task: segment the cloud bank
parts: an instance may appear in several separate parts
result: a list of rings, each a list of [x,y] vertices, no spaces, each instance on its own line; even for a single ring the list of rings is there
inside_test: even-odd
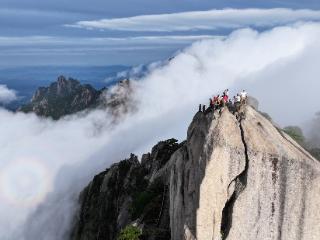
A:
[[[0,83],[0,104],[6,104],[11,102],[17,100],[17,95],[16,91],[9,89],[8,89],[6,85],[1,85]]]
[[[73,24],[66,25],[64,26],[91,29],[100,29],[124,31],[151,32],[166,32],[181,31],[204,30],[231,29],[246,27],[270,27],[293,23],[299,21],[320,21],[320,11],[304,9],[306,10],[297,10],[282,8],[275,8],[273,9],[226,9],[220,10],[198,11],[185,12],[169,14],[145,15],[123,18],[104,19],[88,21],[80,21]]]
[[[47,36],[36,36],[14,37],[8,37],[0,36],[0,47],[19,46],[51,46],[72,46],[76,45],[81,46],[97,45],[102,46],[116,46],[118,47],[122,45],[151,44],[160,44],[187,43],[191,43],[195,41],[206,39],[218,38],[222,36],[202,35],[162,35],[160,36],[150,36],[128,37],[124,37],[88,38],[57,37]]]
[[[122,65],[132,65],[150,62],[150,59],[161,59],[169,56],[177,50],[185,47],[196,41],[207,39],[221,38],[221,36],[203,35],[167,35],[157,36],[145,35],[147,36],[128,37],[70,37],[34,36],[10,37],[0,36],[0,64],[5,66],[30,65],[56,65],[58,61],[60,64],[84,65],[113,65],[117,64]],[[1,62],[2,57],[4,62]]]
[[[317,78],[320,74],[320,70],[317,64],[320,60],[320,24],[305,23],[292,26],[278,27],[262,33],[249,29],[236,31],[226,38],[199,41],[179,53],[172,59],[161,64],[157,64],[144,76],[133,83],[135,94],[134,98],[138,111],[123,117],[120,123],[114,127],[107,112],[101,110],[93,111],[86,115],[80,114],[66,117],[56,122],[39,118],[32,114],[12,113],[0,110],[0,233],[0,239],[11,240],[62,240],[67,236],[73,214],[77,207],[77,197],[80,191],[95,174],[103,170],[112,163],[126,157],[132,152],[140,154],[149,151],[157,141],[173,137],[184,140],[186,136],[186,129],[197,109],[199,103],[207,103],[207,99],[214,94],[228,87],[234,94],[246,85],[250,93],[259,98],[262,109],[272,109],[268,112],[277,114],[275,120],[294,117],[300,108],[302,113],[314,112],[320,105],[319,101],[307,105],[295,94],[306,86],[313,86],[308,88],[307,98],[316,96],[319,84]],[[274,104],[287,98],[286,104]]]

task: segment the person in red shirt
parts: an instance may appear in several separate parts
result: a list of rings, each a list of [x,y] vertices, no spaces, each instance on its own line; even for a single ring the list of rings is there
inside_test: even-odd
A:
[[[227,103],[228,101],[228,95],[224,95],[223,97],[224,103]]]

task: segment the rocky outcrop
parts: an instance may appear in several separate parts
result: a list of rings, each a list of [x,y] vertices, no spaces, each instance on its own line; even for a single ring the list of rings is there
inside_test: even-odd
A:
[[[113,87],[109,89],[103,88],[101,90],[97,90],[87,83],[83,85],[78,81],[71,78],[67,79],[63,76],[60,76],[57,81],[51,84],[47,87],[40,87],[34,94],[31,100],[28,104],[21,106],[17,111],[29,112],[33,112],[40,116],[47,117],[51,117],[56,120],[66,115],[76,113],[81,111],[88,110],[95,108],[103,108],[110,112],[115,119],[130,111],[135,109],[134,104],[131,100],[132,93],[133,91],[129,80],[124,80],[119,82]]]
[[[228,201],[235,198],[236,191],[240,192],[242,183],[239,176],[246,170],[246,162],[245,147],[241,135],[239,124],[235,117],[226,110],[220,116],[217,112],[208,114],[198,113],[189,128],[187,143],[184,147],[174,154],[172,158],[174,164],[171,170],[170,189],[170,210],[172,239],[219,239],[223,230],[227,230],[230,218],[223,214],[231,214],[223,211]]]
[[[247,182],[246,186],[241,194],[234,204],[232,217],[233,221],[231,229],[227,239],[294,239],[299,240],[304,239],[308,240],[320,238],[320,213],[318,209],[320,205],[320,164],[313,157],[287,135],[273,126],[270,122],[249,107],[246,112],[246,119],[241,123],[247,150],[248,162]]]
[[[19,110],[25,112],[35,112],[38,116],[51,117],[54,119],[58,119],[63,116],[69,114],[84,110],[90,108],[94,107],[98,104],[99,98],[102,92],[95,89],[89,84],[81,85],[79,81],[71,78],[67,79],[63,76],[60,76],[57,81],[53,83],[48,87],[40,87],[35,93],[29,103],[19,108]]]
[[[136,102],[134,101],[132,96],[134,92],[133,88],[132,83],[129,79],[125,79],[120,81],[112,88],[105,91],[101,94],[100,101],[100,107],[104,107],[103,108],[108,110],[114,118],[116,120],[121,120],[121,117],[129,112],[132,112],[137,110],[136,106],[137,106]]]
[[[134,223],[143,230],[142,239],[159,240],[165,240],[170,238],[169,197],[168,183],[167,179],[157,174],[169,160],[172,155],[181,146],[175,139],[160,142],[154,147],[151,152],[144,155],[141,164],[134,154],[128,159],[115,164],[105,171],[95,176],[93,180],[84,190],[81,194],[79,200],[81,205],[80,210],[75,220],[75,224],[72,233],[71,239],[76,240],[85,240],[89,239],[102,240],[112,240],[117,239],[121,229],[125,228],[128,224]]]
[[[116,239],[120,231],[127,225],[135,225],[143,231],[141,239],[204,240],[257,240],[307,240],[320,239],[320,229],[320,163],[284,132],[252,107],[247,106],[242,108],[238,119],[226,109],[220,112],[197,112],[189,128],[186,141],[180,144],[173,140],[164,141],[155,146],[151,152],[142,156],[141,162],[134,156],[97,175],[81,195],[81,209],[74,228],[72,240],[97,239]]]
[[[228,111],[224,111],[220,117],[198,113],[189,129],[187,144],[171,157],[174,164],[171,170],[170,189],[170,202],[171,236],[173,240],[190,239],[206,240],[211,239],[297,239],[320,239],[320,214],[317,210],[320,205],[320,165],[313,157],[287,135],[277,128],[267,119],[250,107],[245,107],[245,118],[239,122]]]
[[[144,187],[145,183],[143,178],[139,177],[143,175],[143,169],[141,168],[136,156],[131,156],[131,158],[123,161],[113,166],[109,169],[95,176],[93,180],[81,194],[80,199],[82,203],[81,210],[77,224],[73,233],[73,239],[115,239],[120,229],[130,223],[129,212],[129,207],[132,202],[133,193]]]

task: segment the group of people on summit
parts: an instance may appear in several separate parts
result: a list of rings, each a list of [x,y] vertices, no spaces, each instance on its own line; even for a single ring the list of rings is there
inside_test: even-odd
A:
[[[206,110],[213,110],[220,109],[226,106],[227,106],[230,111],[234,112],[238,112],[240,109],[241,105],[243,105],[247,103],[247,92],[244,90],[233,97],[233,102],[229,97],[229,89],[225,89],[227,90],[224,90],[222,95],[219,94],[209,99],[209,108]],[[204,104],[202,107],[200,103],[199,110],[205,112],[206,108]]]

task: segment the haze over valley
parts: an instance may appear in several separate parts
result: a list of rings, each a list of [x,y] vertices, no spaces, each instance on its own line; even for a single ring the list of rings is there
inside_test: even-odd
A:
[[[164,239],[182,239],[205,239],[215,236],[219,239],[235,239],[239,226],[247,239],[254,239],[239,219],[250,221],[255,212],[244,214],[246,207],[244,198],[253,200],[252,209],[258,209],[258,201],[264,207],[255,230],[261,239],[289,239],[292,230],[283,227],[283,235],[274,230],[291,223],[295,230],[292,239],[317,239],[320,233],[316,226],[317,216],[311,214],[320,200],[317,184],[320,166],[320,102],[317,98],[320,72],[320,13],[318,4],[311,1],[282,3],[274,0],[260,5],[245,1],[241,7],[237,1],[231,1],[229,6],[219,1],[200,1],[199,7],[189,1],[184,7],[176,1],[152,4],[139,0],[136,6],[127,2],[124,10],[120,5],[127,1],[113,1],[107,6],[101,3],[88,4],[81,1],[77,4],[45,3],[33,0],[29,4],[5,0],[0,2],[1,18],[13,25],[8,26],[1,23],[0,58],[0,240],[52,240],[117,239],[121,231],[128,226],[138,227],[145,239],[158,239],[149,232],[160,232]],[[247,118],[238,120],[227,107],[219,114],[198,112],[199,104],[209,106],[209,99],[225,90],[229,89],[230,99],[244,89],[259,103],[254,109],[249,104],[243,107]],[[203,230],[200,223],[212,218],[219,220]],[[251,197],[255,187],[261,189],[261,200]],[[290,205],[294,191],[298,191],[297,205]],[[297,214],[293,217],[285,209],[295,206]],[[229,219],[229,204],[233,200],[234,215]],[[178,194],[184,191],[194,192],[195,198]],[[272,219],[267,227],[268,234],[261,228],[268,219]],[[258,187],[263,180],[272,190]],[[206,194],[216,199],[214,203],[205,198]],[[302,228],[298,228],[298,217],[304,224]],[[146,205],[144,209],[138,204],[140,200]],[[215,178],[221,175],[222,184]],[[20,17],[10,22],[20,12]],[[22,29],[17,35],[13,30]],[[287,185],[287,192],[280,190]],[[160,212],[155,218],[152,213]]]

